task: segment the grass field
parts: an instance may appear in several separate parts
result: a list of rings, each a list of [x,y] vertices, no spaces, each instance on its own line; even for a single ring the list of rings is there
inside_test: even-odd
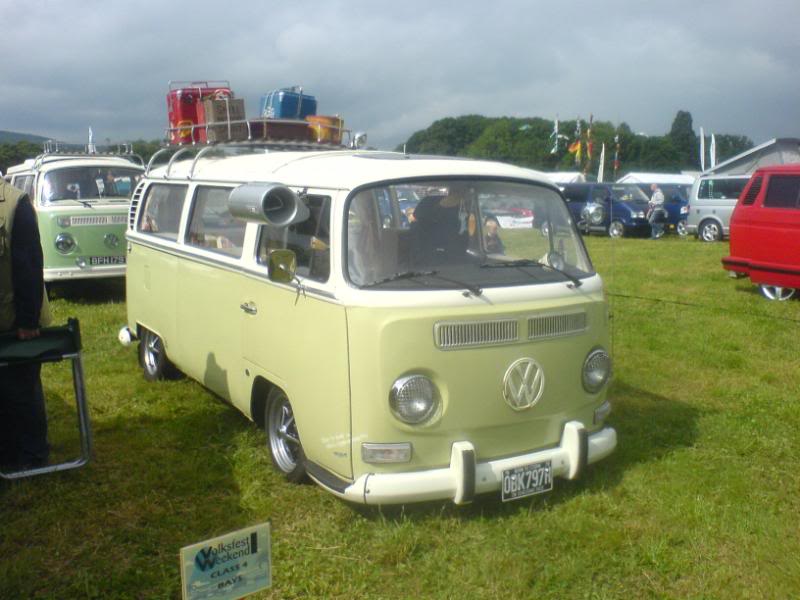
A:
[[[264,598],[795,598],[800,590],[800,300],[771,304],[745,279],[731,280],[719,265],[728,244],[709,245],[673,237],[662,240],[587,238],[596,269],[604,276],[612,307],[615,376],[609,393],[615,407],[609,420],[619,433],[619,449],[578,482],[557,481],[553,494],[506,504],[487,496],[464,508],[442,503],[379,511],[346,504],[314,485],[288,485],[271,468],[261,432],[240,414],[188,379],[148,385],[142,378],[133,348],[122,348],[115,338],[126,314],[122,286],[57,288],[53,305],[59,322],[76,315],[81,321],[95,446],[94,459],[85,469],[0,485],[0,598],[180,598],[179,548],[209,537],[268,520],[272,525],[273,587]],[[44,374],[55,454],[75,454],[72,398],[65,365],[50,365]]]

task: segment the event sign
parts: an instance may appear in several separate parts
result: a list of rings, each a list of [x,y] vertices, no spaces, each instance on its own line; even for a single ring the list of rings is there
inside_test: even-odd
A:
[[[270,526],[268,522],[247,528],[182,548],[180,552],[183,600],[224,600],[240,598],[271,586]]]

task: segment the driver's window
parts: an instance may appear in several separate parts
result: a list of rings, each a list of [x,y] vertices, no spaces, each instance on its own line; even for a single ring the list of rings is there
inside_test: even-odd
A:
[[[608,193],[606,188],[601,187],[597,187],[592,190],[591,201],[597,203],[602,202],[608,199]]]

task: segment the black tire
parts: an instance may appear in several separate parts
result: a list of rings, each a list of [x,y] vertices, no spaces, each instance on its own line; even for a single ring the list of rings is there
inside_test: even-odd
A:
[[[143,375],[146,381],[156,381],[174,378],[178,373],[177,369],[174,367],[167,357],[163,341],[158,335],[146,329],[142,329],[139,345],[139,362],[143,370]]]
[[[686,219],[682,219],[675,225],[676,232],[679,236],[684,237],[688,236],[687,223]]]
[[[714,242],[722,240],[723,234],[721,225],[713,219],[708,219],[701,222],[699,226],[697,235],[699,240],[706,242]]]
[[[264,413],[264,425],[267,438],[267,444],[273,465],[290,483],[301,483],[306,477],[306,458],[300,440],[289,399],[282,389],[275,387],[269,392]]]

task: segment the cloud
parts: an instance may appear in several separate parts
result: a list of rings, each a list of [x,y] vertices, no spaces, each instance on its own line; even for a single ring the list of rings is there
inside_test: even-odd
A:
[[[281,3],[250,0],[225,4],[204,1],[146,2],[105,1],[20,3],[3,0],[6,32],[0,45],[3,57],[0,128],[80,141],[91,124],[97,139],[161,138],[165,129],[167,81],[226,78],[254,116],[263,92],[298,83],[318,98],[321,113],[343,115],[349,128],[369,131],[371,143],[392,148],[436,119],[467,114],[586,118],[591,111],[597,119],[628,122],[633,129],[659,135],[668,131],[677,110],[688,110],[707,131],[746,134],[758,142],[777,136],[800,136],[800,80],[796,58],[800,53],[800,43],[793,30],[800,19],[800,2],[770,1],[768,10],[753,0],[653,3],[624,0],[549,4],[501,0],[490,5],[476,0],[390,3],[365,0]]]

